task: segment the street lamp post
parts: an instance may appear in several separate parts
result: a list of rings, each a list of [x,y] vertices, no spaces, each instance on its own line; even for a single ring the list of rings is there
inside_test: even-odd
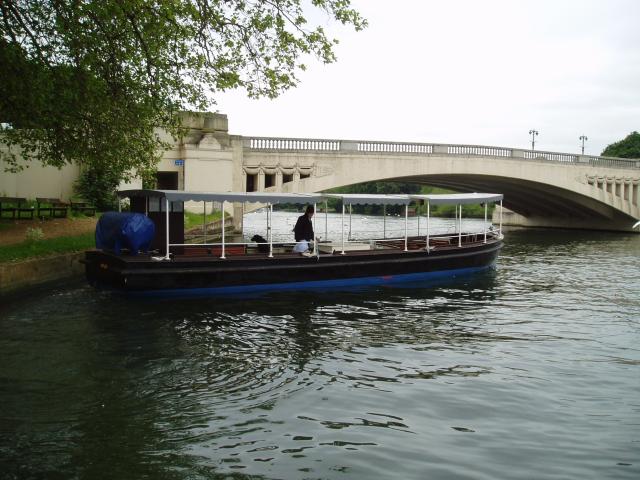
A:
[[[532,137],[531,144],[532,142],[532,151],[535,150],[535,136],[536,136],[540,133],[536,130],[533,129],[529,131],[529,133]]]
[[[588,137],[584,135],[583,135],[579,137],[579,140],[581,140],[581,152],[583,156],[584,154],[584,145],[586,140],[588,140]]]

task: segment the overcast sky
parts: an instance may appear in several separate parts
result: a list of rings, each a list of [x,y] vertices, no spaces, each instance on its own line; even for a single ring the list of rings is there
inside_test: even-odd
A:
[[[301,84],[275,100],[250,100],[240,91],[218,95],[218,111],[228,115],[230,133],[241,135],[455,143],[531,148],[529,129],[539,130],[535,149],[562,152],[580,152],[580,135],[586,135],[585,153],[598,155],[609,144],[640,128],[640,0],[352,0],[352,4],[369,20],[369,27],[359,34],[331,23],[330,28],[339,37],[338,62],[330,65],[315,64],[300,76]]]

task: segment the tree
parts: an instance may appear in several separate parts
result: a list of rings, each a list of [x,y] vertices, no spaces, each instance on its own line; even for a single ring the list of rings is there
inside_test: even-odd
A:
[[[632,158],[636,159],[640,158],[640,133],[634,131],[622,140],[607,146],[601,155],[603,156],[625,158]]]
[[[153,170],[167,144],[160,139],[157,128],[162,128],[176,138],[181,135],[180,112],[186,110],[205,110],[213,106],[216,92],[243,87],[250,97],[275,97],[298,83],[297,72],[305,69],[304,61],[312,55],[326,64],[336,60],[333,48],[338,41],[328,38],[321,26],[308,25],[301,0],[130,0],[2,0],[0,6],[0,159],[4,160],[11,171],[19,170],[18,156],[58,167],[73,162],[99,170],[115,171],[123,178]],[[358,30],[366,27],[366,22],[350,5],[349,0],[311,0],[311,5],[333,18]]]
[[[107,211],[113,209],[117,204],[117,197],[115,193],[120,182],[120,176],[117,171],[107,168],[103,165],[92,165],[87,167],[81,172],[79,177],[75,184],[75,191],[85,200],[94,206],[100,211]]]

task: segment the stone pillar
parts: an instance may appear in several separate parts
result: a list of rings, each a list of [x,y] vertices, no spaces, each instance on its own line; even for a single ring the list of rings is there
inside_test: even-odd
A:
[[[352,141],[341,141],[340,144],[340,151],[357,152],[358,150],[358,142]]]
[[[214,114],[191,114],[185,121],[185,126],[191,126],[191,131],[185,139],[183,150],[184,170],[183,183],[185,191],[228,191],[233,190],[234,165],[233,152],[230,146],[226,115]],[[201,202],[191,202],[184,207],[201,211]],[[228,206],[230,215],[232,209]]]
[[[436,154],[448,154],[448,146],[446,145],[433,145],[433,153]]]
[[[292,191],[295,193],[299,192],[300,186],[300,173],[299,168],[295,167],[293,175],[293,186]]]

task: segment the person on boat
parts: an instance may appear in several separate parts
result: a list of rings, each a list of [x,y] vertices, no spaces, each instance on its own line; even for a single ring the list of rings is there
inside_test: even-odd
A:
[[[306,209],[305,213],[299,217],[293,230],[295,236],[296,244],[293,251],[297,253],[303,253],[309,251],[309,242],[314,239],[313,225],[311,220],[314,214],[314,207],[310,204]]]

